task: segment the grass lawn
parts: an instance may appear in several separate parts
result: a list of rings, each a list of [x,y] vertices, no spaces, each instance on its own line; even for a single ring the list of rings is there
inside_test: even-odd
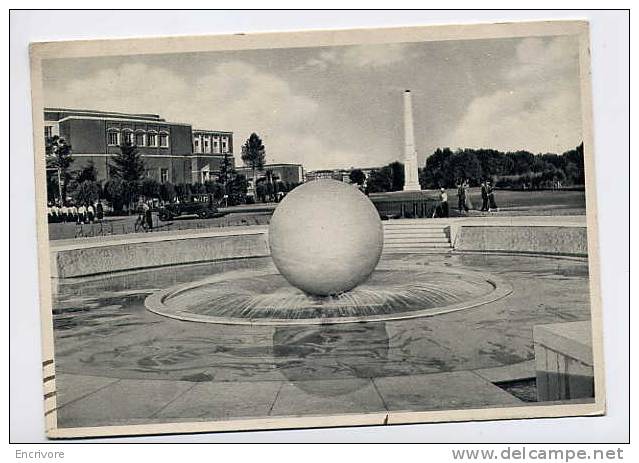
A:
[[[495,190],[495,200],[499,209],[509,209],[513,208],[520,209],[538,208],[543,209],[557,209],[561,208],[580,209],[584,209],[585,214],[585,191],[549,191],[551,190],[532,191]],[[482,202],[480,188],[470,188],[470,196],[474,209],[480,209]],[[453,207],[457,207],[457,192],[455,188],[447,190],[449,200],[449,204]]]

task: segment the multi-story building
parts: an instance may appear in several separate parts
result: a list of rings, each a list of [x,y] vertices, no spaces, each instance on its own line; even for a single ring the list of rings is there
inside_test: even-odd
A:
[[[209,180],[213,180],[218,175],[225,156],[232,156],[233,150],[233,141],[232,132],[217,131],[193,129],[193,152],[191,165],[193,182],[198,182],[203,183]]]
[[[71,145],[74,162],[73,169],[79,169],[91,160],[94,164],[98,174],[98,180],[107,180],[109,176],[109,159],[120,151],[120,145],[125,142],[136,145],[144,162],[147,176],[162,182],[183,183],[202,182],[212,178],[219,173],[219,167],[225,155],[230,157],[229,162],[234,166],[232,132],[201,130],[193,130],[190,124],[167,121],[156,114],[132,114],[126,113],[56,108],[45,108],[44,113],[45,126],[44,134],[47,138],[57,134]],[[202,143],[209,143],[208,148]]]

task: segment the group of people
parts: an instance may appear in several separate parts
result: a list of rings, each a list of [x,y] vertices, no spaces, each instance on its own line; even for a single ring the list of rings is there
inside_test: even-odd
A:
[[[99,199],[96,203],[89,203],[77,205],[75,204],[60,204],[56,202],[50,202],[48,205],[48,223],[68,223],[85,224],[97,222],[101,222],[104,217],[104,207]]]
[[[458,210],[460,215],[473,209],[473,205],[469,194],[470,183],[469,178],[465,180],[460,180],[457,184]],[[481,188],[482,206],[480,211],[485,212],[497,211],[498,209],[495,199],[494,186],[490,180],[483,180],[481,183]],[[440,188],[439,203],[436,208],[433,215],[435,217],[449,217],[448,195],[445,188]]]

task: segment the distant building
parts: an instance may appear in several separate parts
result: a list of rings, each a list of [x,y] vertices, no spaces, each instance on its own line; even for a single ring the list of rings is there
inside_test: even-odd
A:
[[[332,179],[340,181],[347,183],[350,183],[350,173],[354,170],[358,169],[363,172],[367,179],[373,171],[380,169],[375,167],[361,168],[356,168],[345,169],[320,170],[310,171],[306,172],[305,181],[311,181],[321,179]]]
[[[264,165],[264,169],[260,171],[256,171],[256,178],[259,180],[267,176],[266,172],[271,170],[273,177],[280,181],[291,184],[299,184],[304,182],[304,170],[302,164],[295,164],[279,163],[277,164],[268,164]],[[237,167],[236,172],[241,174],[251,181],[253,177],[253,169],[249,167]]]
[[[191,165],[193,182],[203,183],[209,180],[214,180],[219,174],[222,163],[225,155],[230,155],[232,159],[233,147],[233,141],[232,132],[214,131],[209,130],[193,129],[193,152]],[[234,159],[230,166],[234,167]]]
[[[191,124],[167,121],[156,114],[143,114],[57,108],[44,108],[44,138],[57,135],[66,140],[72,146],[72,155],[75,160],[72,169],[81,169],[89,160],[93,161],[99,180],[107,180],[109,176],[109,159],[120,152],[120,145],[125,141],[136,145],[144,161],[147,176],[161,182],[184,183],[203,182],[217,175],[225,153],[230,157],[229,162],[234,166],[232,132],[205,130],[193,130]]]

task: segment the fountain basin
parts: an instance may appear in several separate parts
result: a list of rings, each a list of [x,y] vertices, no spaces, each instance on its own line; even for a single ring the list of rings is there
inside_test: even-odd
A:
[[[146,308],[154,313],[179,320],[217,324],[276,325],[333,324],[403,319],[430,316],[474,308],[500,299],[513,292],[510,284],[496,275],[442,265],[437,266],[408,264],[400,261],[389,261],[380,265],[366,282],[350,291],[339,295],[322,297],[309,295],[290,285],[272,265],[260,270],[243,270],[220,273],[197,281],[179,285],[152,293],[145,301]]]

